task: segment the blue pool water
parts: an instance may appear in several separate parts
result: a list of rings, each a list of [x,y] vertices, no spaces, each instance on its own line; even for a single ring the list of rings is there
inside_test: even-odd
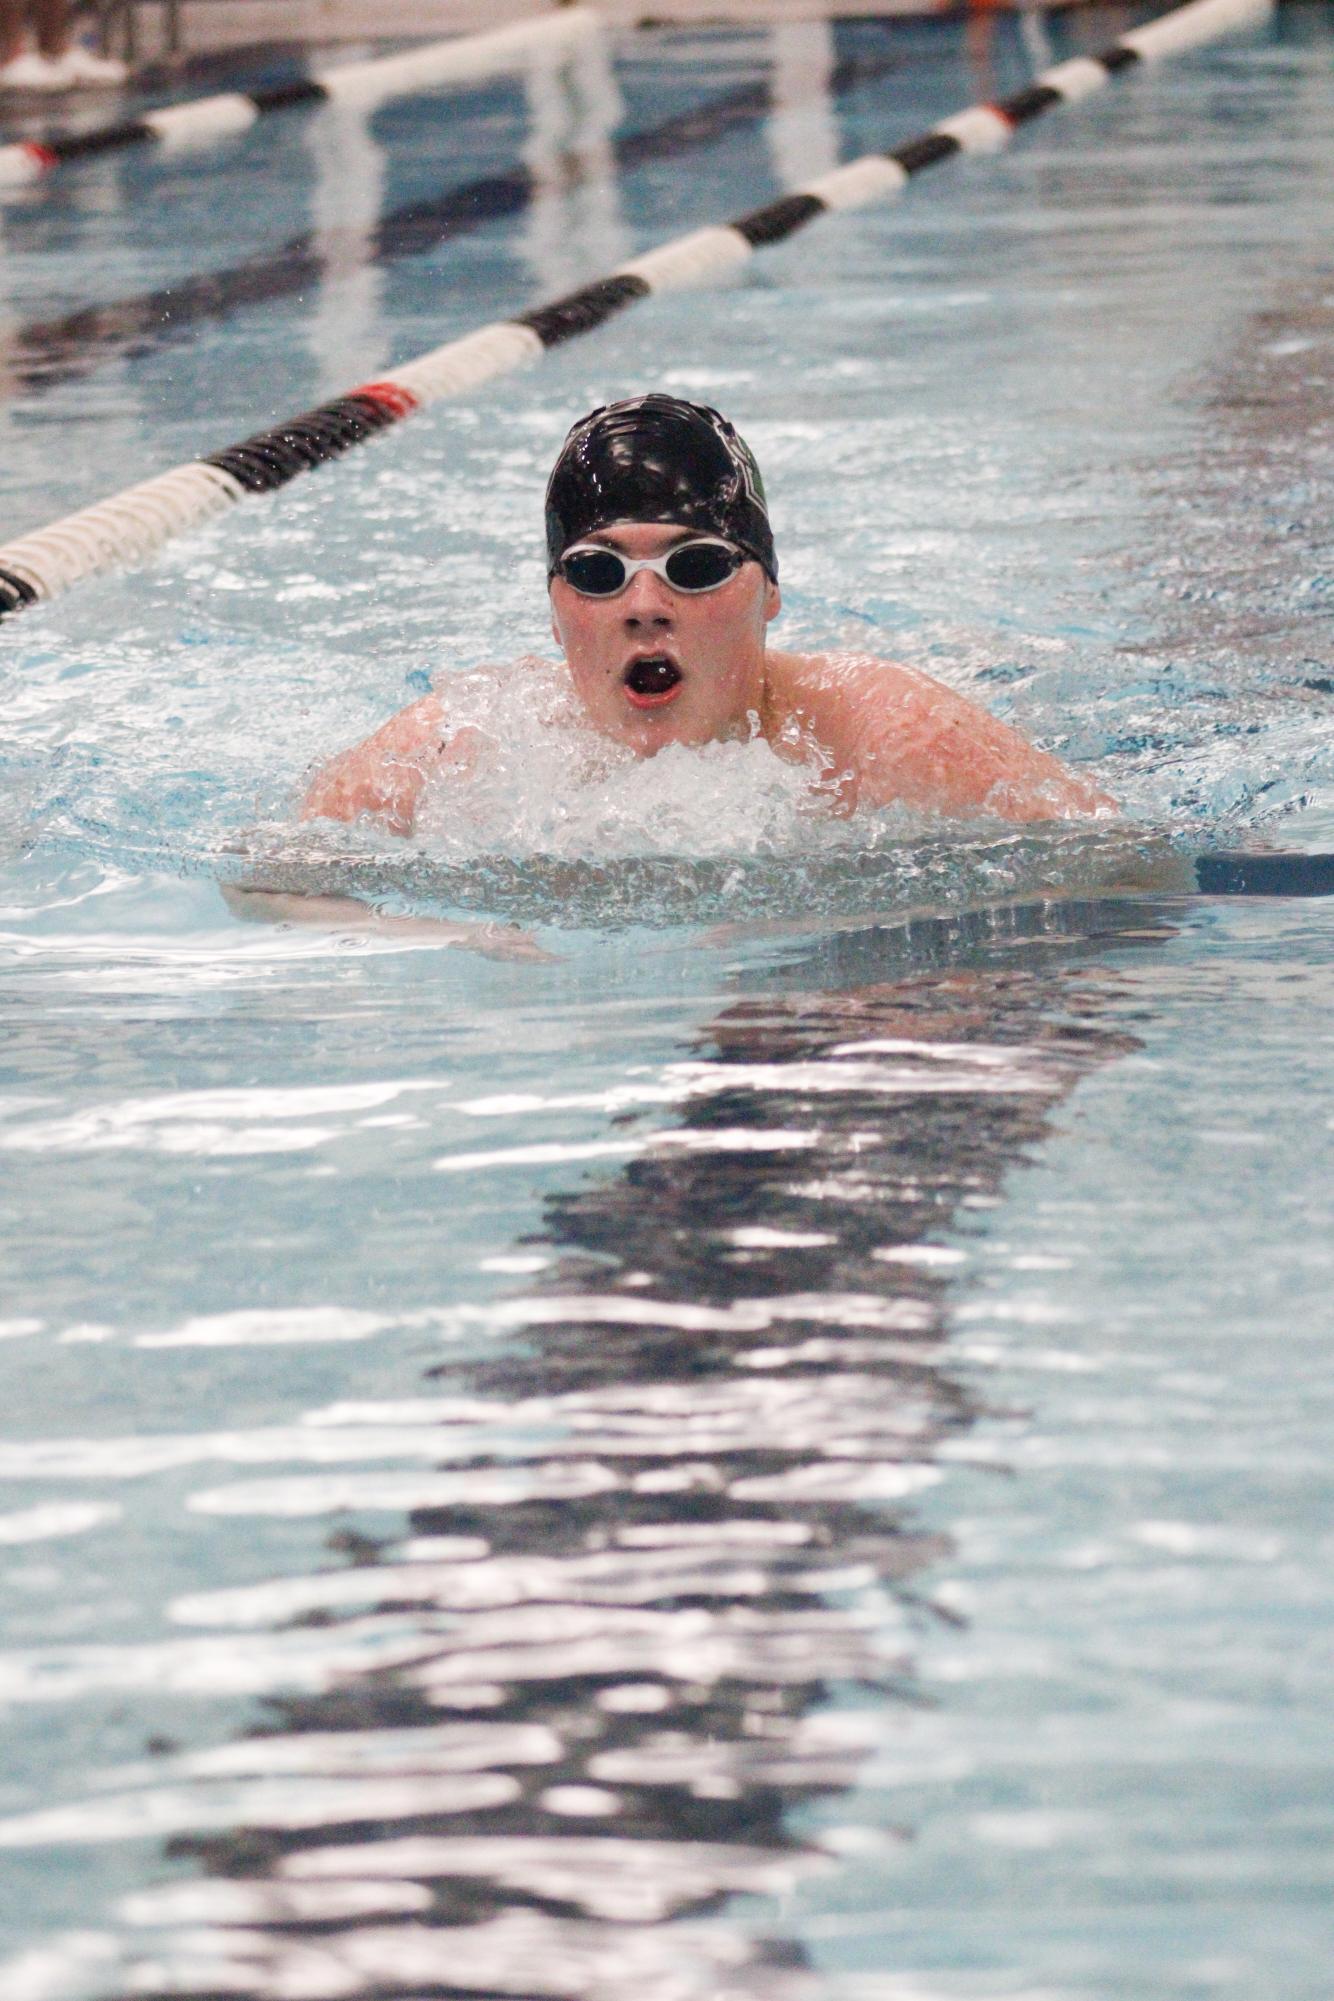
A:
[[[1045,118],[1004,155],[934,170],[894,205],[822,223],[718,291],[654,300],[585,341],[0,632],[1,1392],[1,1990],[8,2001],[557,1997],[594,2001],[1314,2001],[1328,1992],[1332,1894],[1330,903],[1188,894],[1196,852],[1334,846],[1330,631],[1331,33],[1323,10],[1294,4],[1272,24]],[[89,162],[0,215],[0,477],[6,538],[571,285],[1110,39],[1127,15],[1091,10],[1005,21],[646,30],[597,44],[573,78],[539,74],[350,118],[296,116],[197,159]],[[432,797],[417,842],[292,823],[303,773],[436,676],[546,648],[538,528],[543,470],[574,415],[651,382],[719,402],[757,447],[780,536],[788,640],[915,660],[1097,773],[1128,807],[1115,829],[940,828],[895,813],[832,827],[761,746],[666,756],[639,770],[573,752],[500,680],[458,694],[499,708],[514,745],[475,795]],[[242,921],[220,882],[365,895],[402,922],[379,931]],[[540,197],[460,226],[457,192],[528,162]]]

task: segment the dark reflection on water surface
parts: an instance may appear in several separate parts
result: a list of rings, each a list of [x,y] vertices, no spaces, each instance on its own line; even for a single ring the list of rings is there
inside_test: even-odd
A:
[[[522,1330],[506,1351],[463,1375],[443,1368],[399,1420],[441,1425],[441,1464],[459,1476],[459,1500],[413,1514],[410,1539],[391,1551],[347,1531],[334,1541],[366,1585],[353,1614],[313,1592],[307,1618],[328,1622],[401,1607],[419,1642],[396,1664],[313,1697],[273,1702],[253,1735],[193,1761],[193,1774],[237,1783],[236,1825],[171,1842],[201,1873],[131,1900],[141,1932],[134,1988],[193,1997],[605,1997],[605,2001],[815,1995],[822,1985],[797,1942],[725,1905],[736,1892],[777,1893],[837,1856],[793,1831],[793,1807],[853,1789],[879,1721],[914,1700],[913,1634],[934,1617],[924,1575],[947,1544],[913,1514],[941,1441],[971,1426],[978,1411],[947,1365],[947,1235],[991,1201],[1082,1075],[1137,1046],[1102,1020],[1115,977],[1106,955],[1171,935],[1146,905],[1046,905],[914,929],[846,931],[796,945],[765,991],[741,996],[699,1035],[699,1085],[668,1145],[549,1199],[539,1246],[558,1254],[514,1305]],[[911,1830],[861,1830],[862,1840],[910,1838]]]

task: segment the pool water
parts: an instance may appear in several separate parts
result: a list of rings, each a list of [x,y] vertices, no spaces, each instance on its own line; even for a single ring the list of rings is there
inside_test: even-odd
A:
[[[1332,1877],[1331,909],[1328,900],[1190,894],[1196,853],[1334,845],[1330,547],[1334,84],[1325,11],[1292,4],[1270,24],[1043,118],[1002,155],[933,169],[892,205],[822,222],[720,290],[653,300],[539,365],[2,629],[0,1391],[4,1398],[0,1984],[7,2001],[571,1997],[584,2001],[1314,2001],[1328,1992]],[[110,157],[59,176],[0,215],[5,538],[503,316],[1111,39],[1131,16],[1098,8],[1051,16],[624,31],[589,44],[579,64],[376,112],[295,116],[193,159]],[[905,657],[976,695],[1116,792],[1123,823],[1034,830],[824,817],[801,776],[754,744],[624,766],[482,664],[547,650],[538,531],[543,474],[569,422],[593,403],[654,384],[719,403],[763,465],[783,564],[783,640]],[[442,674],[505,733],[474,795],[435,788],[416,839],[293,822],[304,773]],[[229,889],[259,882],[279,892],[363,897],[392,923],[266,923]]]

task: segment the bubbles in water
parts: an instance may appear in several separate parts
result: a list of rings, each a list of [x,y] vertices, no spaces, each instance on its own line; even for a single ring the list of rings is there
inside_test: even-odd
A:
[[[588,729],[565,677],[554,663],[529,658],[505,669],[491,668],[456,677],[447,684],[450,716],[479,730],[485,747],[469,780],[446,772],[429,785],[417,812],[418,845],[439,860],[452,863],[483,855],[571,857],[596,863],[630,856],[745,857],[809,847],[813,838],[847,839],[816,793],[822,770],[814,759],[794,763],[781,758],[762,740],[720,742],[697,748],[670,745],[648,760]]]

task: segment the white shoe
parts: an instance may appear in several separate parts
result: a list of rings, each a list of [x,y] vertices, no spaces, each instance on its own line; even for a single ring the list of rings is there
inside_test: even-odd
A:
[[[128,76],[127,66],[117,59],[99,56],[84,44],[74,42],[58,61],[60,66],[75,87],[119,87],[126,83]]]
[[[35,51],[25,51],[0,68],[0,88],[27,91],[52,92],[70,88],[70,80],[63,70],[64,57],[57,62],[47,58]]]
[[[124,64],[114,59],[100,57],[81,44],[75,43],[59,57],[49,58],[36,51],[26,51],[0,69],[0,88],[28,91],[59,92],[92,87],[119,87],[126,82],[128,73]]]

